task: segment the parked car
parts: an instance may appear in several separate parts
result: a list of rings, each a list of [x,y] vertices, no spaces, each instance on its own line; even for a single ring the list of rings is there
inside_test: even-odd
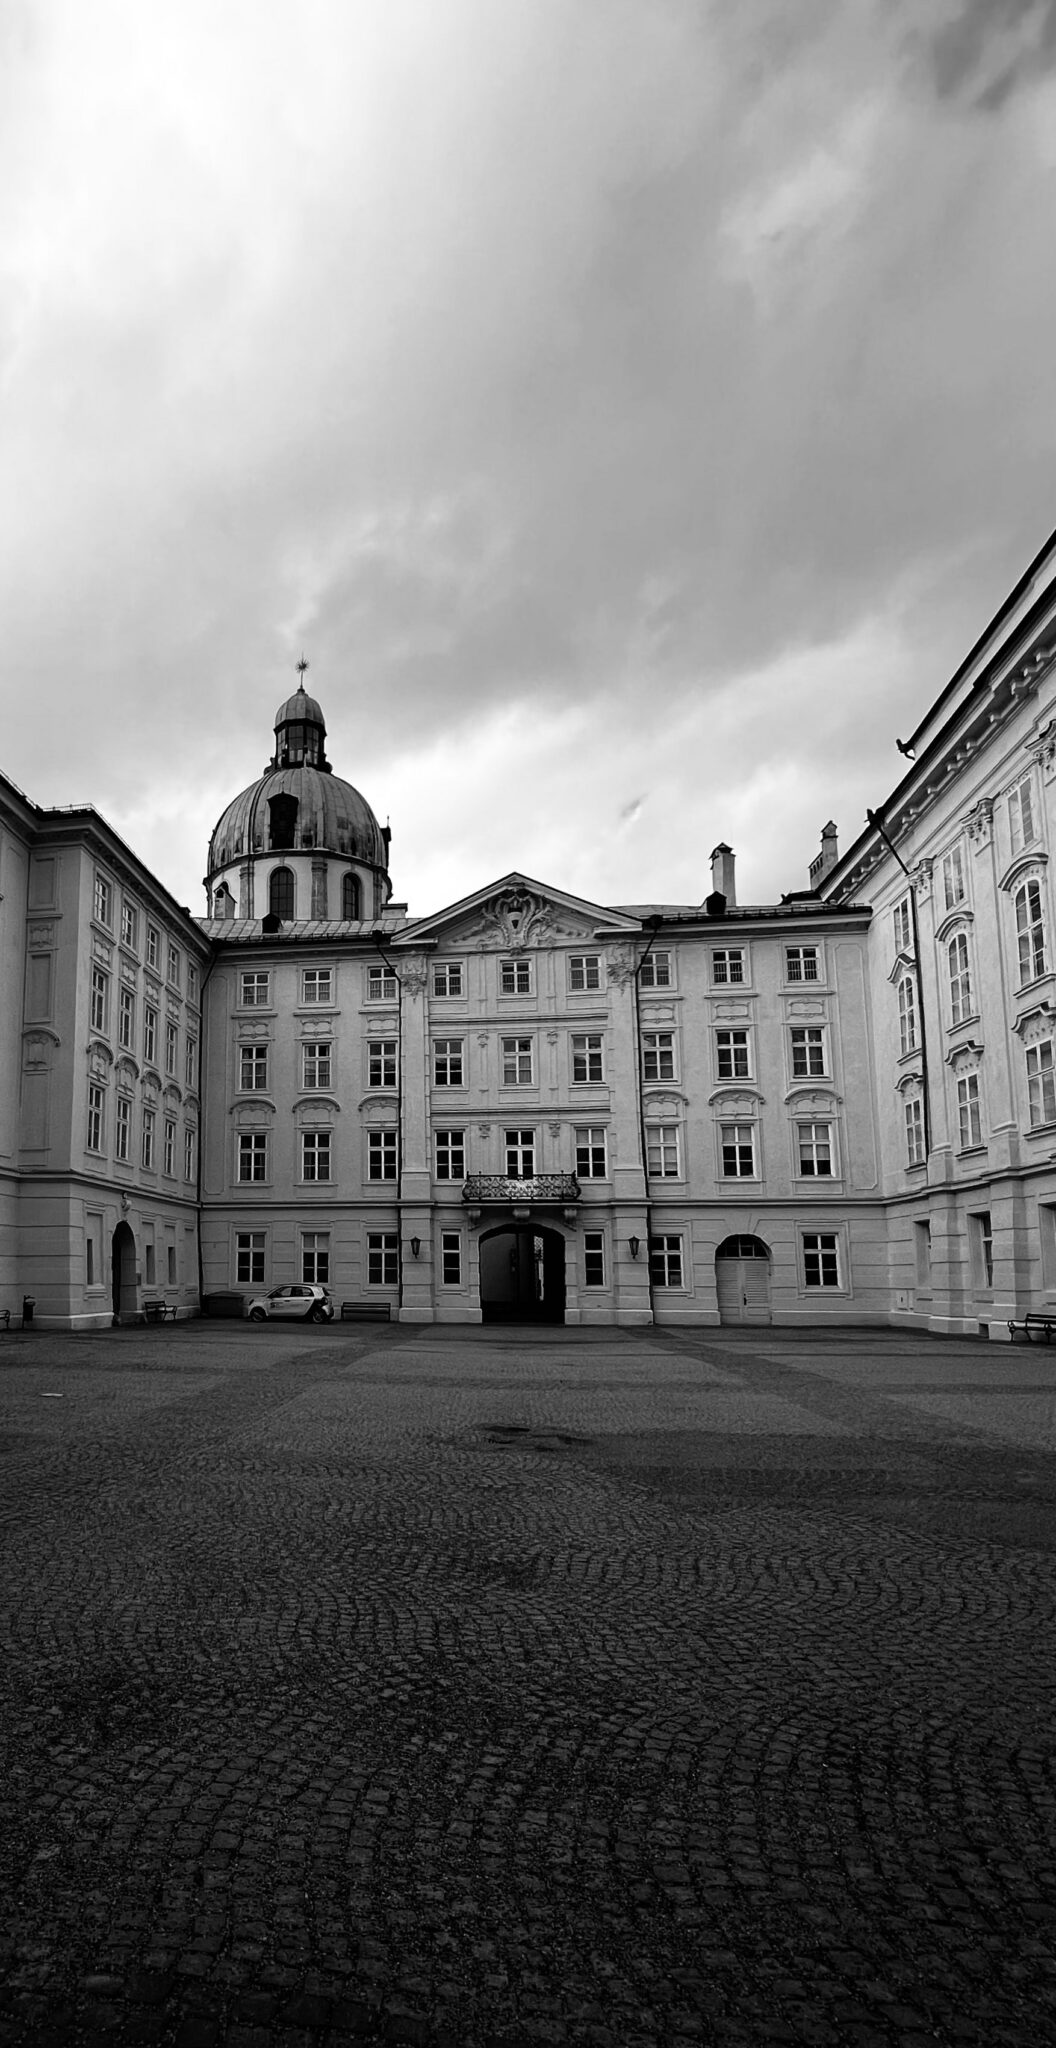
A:
[[[246,1312],[249,1319],[257,1321],[269,1319],[300,1319],[320,1322],[333,1320],[335,1313],[333,1301],[325,1287],[313,1284],[278,1286],[250,1301]]]

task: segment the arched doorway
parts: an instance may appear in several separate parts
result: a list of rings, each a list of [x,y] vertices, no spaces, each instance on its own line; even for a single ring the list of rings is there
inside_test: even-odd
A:
[[[753,1235],[733,1235],[726,1238],[716,1249],[716,1285],[720,1322],[724,1324],[737,1322],[766,1323],[771,1322],[770,1276],[770,1251],[763,1241]]]
[[[136,1264],[136,1251],[134,1235],[127,1222],[121,1220],[114,1231],[112,1242],[112,1304],[115,1320],[130,1319],[137,1311]]]
[[[563,1324],[565,1311],[565,1243],[559,1232],[536,1226],[505,1227],[485,1234],[480,1241],[480,1301],[483,1322],[505,1322]]]

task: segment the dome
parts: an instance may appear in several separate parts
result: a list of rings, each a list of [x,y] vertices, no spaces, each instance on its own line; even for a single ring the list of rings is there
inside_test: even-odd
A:
[[[281,705],[276,713],[274,723],[276,733],[284,725],[291,722],[302,722],[316,724],[325,735],[325,722],[322,710],[317,700],[306,692],[302,686]]]
[[[256,854],[289,849],[319,851],[346,857],[380,869],[387,868],[387,847],[380,825],[365,798],[355,788],[331,772],[306,764],[270,770],[231,801],[218,821],[209,844],[208,873],[212,875],[238,859]]]

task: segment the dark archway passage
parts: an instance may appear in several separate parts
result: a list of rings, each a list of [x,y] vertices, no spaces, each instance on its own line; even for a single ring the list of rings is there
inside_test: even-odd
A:
[[[558,1232],[536,1226],[525,1225],[498,1229],[485,1235],[480,1242],[480,1297],[482,1321],[560,1324],[565,1320],[565,1242]]]

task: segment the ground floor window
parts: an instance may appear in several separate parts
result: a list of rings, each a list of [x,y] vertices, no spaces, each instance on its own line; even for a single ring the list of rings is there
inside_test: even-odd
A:
[[[605,1284],[605,1254],[604,1233],[589,1231],[584,1233],[584,1286],[590,1288],[603,1288]]]
[[[330,1277],[330,1233],[320,1232],[302,1232],[302,1283],[328,1285]]]
[[[931,1228],[929,1219],[915,1222],[916,1264],[917,1285],[919,1289],[927,1289],[931,1283]]]
[[[236,1281],[241,1284],[258,1285],[265,1281],[266,1235],[263,1231],[236,1233]]]
[[[393,1286],[398,1284],[398,1241],[396,1233],[367,1233],[367,1284]]]
[[[441,1239],[442,1263],[442,1285],[458,1287],[462,1285],[462,1246],[460,1233],[456,1231],[443,1231]]]
[[[841,1284],[840,1275],[838,1238],[836,1233],[803,1233],[804,1282],[807,1288],[839,1288]]]
[[[973,1278],[975,1287],[985,1290],[992,1290],[994,1277],[992,1220],[990,1212],[980,1212],[969,1216],[972,1250]]]
[[[650,1274],[654,1286],[681,1288],[683,1283],[682,1239],[680,1235],[662,1234],[650,1237]]]

